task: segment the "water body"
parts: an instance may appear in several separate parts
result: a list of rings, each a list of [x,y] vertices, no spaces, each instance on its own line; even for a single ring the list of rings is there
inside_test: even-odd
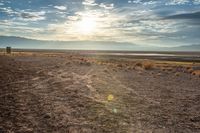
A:
[[[151,53],[96,53],[94,54],[101,55],[113,55],[124,56],[128,56],[126,55],[131,56],[178,56],[174,54],[165,54]],[[182,55],[177,55],[180,56]]]

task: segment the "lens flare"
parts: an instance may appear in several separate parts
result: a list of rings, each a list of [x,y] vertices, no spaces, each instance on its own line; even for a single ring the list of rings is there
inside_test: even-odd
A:
[[[108,94],[107,100],[109,101],[113,101],[114,97],[111,93],[109,96]]]

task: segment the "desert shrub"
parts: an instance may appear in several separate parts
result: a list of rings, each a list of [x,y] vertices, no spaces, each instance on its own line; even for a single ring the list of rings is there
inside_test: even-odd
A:
[[[134,68],[135,67],[130,67],[130,66],[126,68],[129,70],[133,70]]]
[[[191,69],[193,69],[189,66],[186,67],[187,70]]]
[[[135,63],[134,69],[135,68],[140,67],[146,70],[148,70],[152,69],[154,65],[153,62],[147,61],[145,62],[139,62]]]
[[[171,71],[173,70],[173,68],[169,68],[166,70]]]
[[[178,71],[176,74],[175,72],[175,76],[180,76],[180,73]]]
[[[170,71],[174,70],[172,69],[174,68],[166,67],[161,67],[161,70],[165,72]]]
[[[91,66],[91,63],[87,61],[83,63],[83,64],[87,66]]]
[[[56,64],[55,68],[59,68],[61,66],[57,65]]]
[[[65,65],[70,65],[72,63],[70,62],[66,62]]]
[[[92,77],[93,78],[97,77],[97,75],[95,74],[93,74]]]
[[[162,71],[166,71],[166,68],[161,68]]]
[[[106,73],[108,73],[108,70],[106,69],[102,70]]]
[[[141,62],[138,62],[134,65],[137,67],[142,67],[143,66]]]
[[[121,64],[119,64],[116,66],[122,68],[124,66]]]
[[[200,76],[200,70],[196,70],[192,72],[192,75],[195,75]]]
[[[189,74],[190,72],[192,74],[194,70],[191,68],[187,70]]]
[[[112,70],[115,72],[117,72],[117,70],[113,68]]]
[[[151,62],[144,62],[142,65],[145,70],[149,70],[153,68],[153,63]]]

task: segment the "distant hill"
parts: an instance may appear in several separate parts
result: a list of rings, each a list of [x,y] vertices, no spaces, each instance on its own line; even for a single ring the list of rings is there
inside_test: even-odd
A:
[[[174,47],[170,49],[173,51],[200,51],[200,44],[198,45],[192,45],[184,46]]]
[[[10,46],[14,48],[36,49],[61,49],[84,50],[148,50],[152,48],[153,47],[143,47],[143,46],[130,43],[123,42],[115,42],[109,41],[111,42],[101,41],[55,41],[37,40],[24,38],[20,37],[8,36],[0,36],[0,48],[3,48],[7,46]]]
[[[0,36],[0,48],[5,48],[6,46],[10,46],[14,48],[35,49],[62,49],[81,50],[117,50],[140,51],[200,51],[200,45],[196,45],[184,46],[168,48],[160,47],[155,47],[143,45],[137,45],[132,43],[122,42],[117,42],[109,41],[111,42],[101,41],[55,41],[37,40],[20,37],[8,36]]]

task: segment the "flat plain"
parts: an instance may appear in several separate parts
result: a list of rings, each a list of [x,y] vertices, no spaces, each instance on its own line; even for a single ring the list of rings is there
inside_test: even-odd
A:
[[[192,57],[188,58],[182,57],[175,58],[169,57],[150,58],[147,56],[119,56],[99,54],[90,54],[82,52],[33,52],[16,52],[10,55],[5,55],[1,53],[0,58],[0,132],[33,133],[31,132],[46,133],[67,133],[133,133],[137,132],[154,133],[168,133],[179,132],[183,133],[194,132],[200,132],[200,65],[198,58],[192,61]]]

